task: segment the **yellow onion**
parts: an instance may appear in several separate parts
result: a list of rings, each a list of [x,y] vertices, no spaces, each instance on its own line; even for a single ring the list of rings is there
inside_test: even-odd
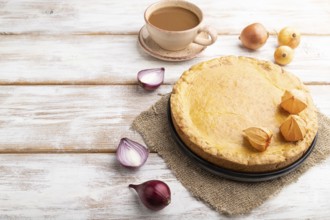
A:
[[[239,38],[241,41],[244,47],[249,48],[247,49],[255,50],[263,46],[266,42],[269,36],[269,34],[265,27],[262,24],[258,23],[253,23],[244,28],[241,33]]]
[[[285,27],[279,32],[278,37],[278,42],[281,47],[283,45],[291,47],[293,49],[295,49],[300,43],[300,36],[301,36],[300,32],[291,27]]]
[[[288,46],[281,46],[277,48],[274,53],[274,58],[276,63],[281,65],[285,65],[289,64],[292,60],[294,55],[294,50]]]

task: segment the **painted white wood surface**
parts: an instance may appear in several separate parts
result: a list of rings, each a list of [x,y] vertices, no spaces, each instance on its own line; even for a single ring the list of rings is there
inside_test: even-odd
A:
[[[0,219],[16,219],[127,219],[227,219],[193,198],[175,178],[160,157],[152,153],[145,164],[138,170],[130,170],[119,165],[114,154],[6,154],[0,157],[1,182],[0,187]],[[315,167],[304,175],[295,183],[287,187],[276,196],[272,198],[248,215],[232,218],[236,219],[258,219],[262,220],[271,219],[327,219],[330,215],[329,205],[330,193],[329,189],[330,179],[328,173],[330,166],[330,160]],[[165,181],[172,190],[172,202],[168,207],[159,212],[153,212],[148,210],[141,205],[134,191],[128,188],[128,184],[133,183],[138,184],[151,179],[157,179]]]
[[[138,141],[142,141],[140,137],[137,133],[130,130],[130,126],[134,118],[150,106],[160,98],[160,94],[165,94],[171,91],[171,86],[163,86],[153,92],[148,92],[136,85],[124,85],[120,86],[6,86],[0,87],[0,152],[32,152],[70,151],[81,152],[85,151],[100,152],[114,152],[121,137],[128,137]],[[327,87],[330,93],[330,86]]]
[[[8,1],[2,0],[0,3],[0,32],[7,34],[13,33],[16,34],[57,34],[70,33],[79,34],[83,33],[124,34],[136,34],[144,22],[143,15],[144,10],[155,0],[123,1],[93,0],[92,2],[87,0],[73,0],[69,1],[53,0],[42,1],[30,0],[14,0]],[[302,33],[309,34],[330,34],[330,24],[329,0],[274,0],[270,1],[254,0],[245,1],[239,0],[224,1],[210,0],[190,0],[202,8],[205,14],[205,22],[216,27],[220,34],[235,34],[240,33],[241,29],[249,23],[258,22],[262,22],[270,31],[279,30],[287,25],[294,26],[300,29]]]
[[[241,47],[237,35],[229,36],[220,36],[217,42],[208,48],[195,59],[187,62],[175,63],[160,61],[144,53],[138,44],[136,35],[114,36],[74,36],[68,35],[62,36],[30,36],[20,35],[18,36],[0,36],[0,84],[136,84],[136,73],[142,69],[162,66],[166,68],[165,83],[174,83],[184,71],[194,64],[213,58],[226,55],[249,56],[273,61],[273,56],[277,43],[276,36],[271,36],[265,46],[257,51],[250,51]],[[284,67],[301,78],[304,82],[309,84],[330,83],[330,59],[329,52],[330,38],[326,36],[303,36],[301,44],[295,51],[295,57],[292,63]]]
[[[154,92],[147,92],[137,85],[121,85],[117,86],[6,86],[0,87],[0,152],[76,152],[114,152],[119,142],[120,138],[127,137],[143,142],[137,133],[130,130],[130,126],[134,118],[149,107],[160,98],[159,94],[165,94],[171,91],[172,86],[168,85],[164,85]],[[330,116],[330,107],[329,102],[330,86],[309,86],[316,104],[322,112]]]
[[[170,93],[172,85],[185,69],[198,62],[223,55],[236,55],[251,56],[261,59],[273,60],[273,53],[276,46],[276,39],[274,34],[261,50],[254,52],[248,51],[239,46],[238,35],[243,27],[252,22],[262,22],[272,34],[288,25],[296,27],[303,33],[301,45],[296,49],[294,61],[285,68],[298,76],[309,86],[315,102],[322,112],[330,116],[330,55],[330,2],[326,0],[301,0],[239,1],[191,0],[204,10],[207,23],[218,29],[219,38],[215,45],[208,48],[194,60],[181,63],[162,62],[147,55],[138,47],[136,35],[143,24],[143,10],[155,0],[128,1],[102,0],[72,0],[68,1],[58,0],[41,1],[37,0],[0,0],[0,191],[0,219],[227,219],[192,197],[189,193],[175,178],[159,156],[152,153],[146,164],[139,171],[130,171],[118,165],[113,154],[120,138],[126,136],[142,142],[140,136],[129,129],[133,118],[161,97],[157,94]],[[295,183],[287,187],[274,197],[248,215],[232,219],[329,219],[330,181],[330,158],[322,164],[313,168]],[[160,179],[166,181],[172,189],[173,197],[172,205],[160,212],[150,212],[140,205],[134,192],[127,188],[128,183],[138,183],[152,179]],[[136,73],[143,68],[166,67],[165,85],[153,93],[146,92],[136,85]]]

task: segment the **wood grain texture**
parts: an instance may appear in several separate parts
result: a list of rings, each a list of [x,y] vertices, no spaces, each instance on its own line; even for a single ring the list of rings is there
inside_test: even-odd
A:
[[[316,104],[322,112],[330,116],[329,96],[330,92],[330,25],[330,4],[328,0],[276,0],[262,1],[258,0],[242,1],[189,0],[200,6],[205,14],[205,23],[214,26],[220,35],[218,41],[193,60],[180,63],[163,62],[146,55],[137,44],[137,33],[144,23],[143,12],[154,0],[127,1],[105,0],[72,0],[68,1],[50,0],[0,0],[0,184],[0,219],[174,219],[227,219],[194,198],[176,179],[160,157],[152,153],[144,166],[135,171],[125,169],[116,162],[114,152],[121,137],[128,137],[143,143],[141,137],[130,129],[131,122],[141,111],[145,110],[164,94],[170,92],[173,84],[183,72],[195,63],[223,55],[240,55],[272,60],[276,43],[275,32],[286,26],[294,26],[303,33],[301,45],[295,51],[294,61],[285,68],[300,77],[309,87]],[[300,179],[248,215],[235,217],[230,219],[329,219],[330,181],[329,175],[330,159],[304,174]],[[159,212],[151,212],[140,204],[135,193],[127,187],[129,183],[140,183],[151,179],[159,179],[167,182],[172,191],[172,205]],[[252,52],[239,46],[238,36],[243,27],[254,22],[262,22],[273,35],[260,51]],[[136,73],[143,68],[166,67],[165,83],[156,92],[146,92],[136,84]]]
[[[116,148],[121,137],[129,137],[139,141],[141,140],[138,134],[130,130],[130,125],[133,120],[141,111],[145,110],[161,97],[158,95],[170,92],[171,86],[164,86],[154,92],[147,92],[138,86],[21,86],[15,87],[10,86],[6,87],[0,87],[0,151],[26,151],[39,152],[52,150],[59,151],[77,151],[81,152],[86,151],[110,151]]]
[[[172,86],[166,85],[161,86],[160,89],[153,92],[147,92],[138,86],[130,85],[124,86],[4,86],[0,87],[0,152],[113,152],[116,148],[121,137],[128,137],[143,143],[139,135],[130,130],[131,123],[135,117],[143,111],[147,109],[160,98],[159,93],[164,94],[171,91]],[[330,116],[330,110],[328,94],[330,94],[330,86],[310,86],[311,91],[315,102],[322,112]]]
[[[81,0],[62,1],[52,0],[47,1],[27,0],[17,0],[13,1],[0,1],[0,31],[4,34],[62,34],[66,33],[75,34],[136,34],[141,26],[144,24],[143,13],[146,8],[151,4],[155,2],[154,0],[140,0],[137,4],[130,1],[100,0],[94,0],[92,5],[88,0],[79,1]],[[251,0],[247,2],[239,0],[217,2],[213,0],[190,0],[194,3],[201,7],[205,14],[205,23],[215,26],[220,34],[238,34],[246,25],[256,22],[261,22],[273,33],[288,25],[297,27],[302,33],[311,34],[330,34],[330,24],[329,0],[318,0],[317,3],[313,0],[294,0],[290,1],[282,0],[273,0],[269,1]]]
[[[21,154],[17,155],[0,155],[0,168],[1,172],[0,181],[0,219],[7,219],[129,219],[228,219],[209,208],[202,202],[196,200],[189,193],[176,179],[159,156],[151,154],[145,165],[138,170],[128,170],[117,163],[114,154]],[[241,216],[233,219],[289,219],[293,220],[300,219],[327,219],[330,214],[328,207],[330,196],[329,188],[330,180],[328,173],[330,166],[330,159],[324,163],[314,168],[305,174],[295,183],[287,187],[277,195],[255,210],[249,215]],[[153,212],[148,210],[141,205],[134,191],[128,188],[128,184],[133,183],[138,184],[151,179],[158,179],[166,182],[172,190],[172,203],[160,212]]]
[[[6,85],[11,84],[130,84],[137,84],[136,75],[139,70],[143,69],[163,66],[166,70],[165,83],[172,84],[177,80],[184,70],[197,63],[220,56],[231,55],[254,57],[260,59],[273,61],[273,56],[276,45],[276,38],[272,35],[266,45],[258,51],[250,51],[241,47],[237,36],[219,36],[218,41],[193,60],[185,62],[175,63],[160,61],[146,54],[137,43],[137,35],[130,36],[0,36],[0,84]],[[302,43],[295,51],[295,57],[292,63],[284,68],[300,77],[306,83],[311,84],[330,83],[330,46],[330,37],[303,36]]]

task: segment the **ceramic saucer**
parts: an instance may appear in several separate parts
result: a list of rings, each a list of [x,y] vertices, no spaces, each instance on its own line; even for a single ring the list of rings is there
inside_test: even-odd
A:
[[[191,43],[188,47],[183,50],[177,51],[169,51],[162,48],[156,43],[152,40],[147,30],[146,26],[143,26],[140,31],[139,34],[138,41],[143,50],[150,55],[161,60],[170,61],[182,61],[189,60],[194,58],[203,51],[206,47],[193,43]],[[201,36],[206,38],[209,36],[208,35],[204,33],[200,33]]]

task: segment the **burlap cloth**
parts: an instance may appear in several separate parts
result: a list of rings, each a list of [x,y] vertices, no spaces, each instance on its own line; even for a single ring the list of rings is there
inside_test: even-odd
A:
[[[189,157],[182,153],[175,141],[171,136],[167,115],[167,108],[169,95],[166,95],[148,110],[140,114],[134,121],[132,127],[141,134],[150,150],[155,151],[163,158],[176,177],[192,194],[196,198],[204,201],[217,211],[224,214],[233,215],[244,214],[259,206],[269,198],[279,192],[282,188],[291,183],[297,181],[299,177],[311,167],[327,158],[330,154],[330,119],[319,112],[319,127],[317,144],[308,159],[296,170],[284,176],[277,179],[264,182],[254,183],[247,183],[228,180],[210,173],[201,168],[192,161]]]

